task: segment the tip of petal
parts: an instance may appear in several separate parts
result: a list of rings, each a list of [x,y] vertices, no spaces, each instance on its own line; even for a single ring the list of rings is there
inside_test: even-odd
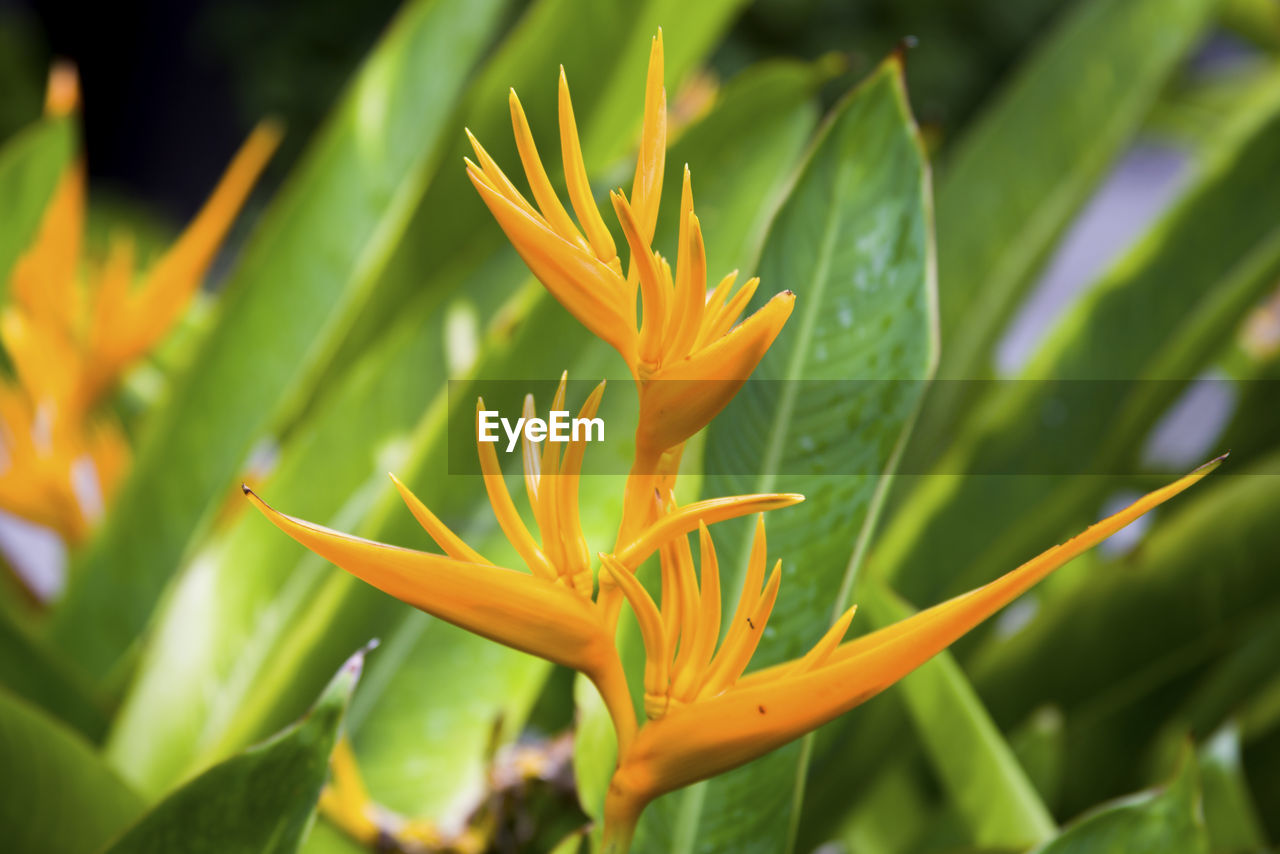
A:
[[[244,495],[254,495],[253,490],[245,483],[241,484],[242,491]]]
[[[1231,451],[1229,450],[1210,460],[1193,470],[1192,474],[1207,474],[1218,468],[1230,455]]]
[[[45,110],[49,116],[66,116],[78,109],[80,102],[80,91],[78,71],[75,64],[69,60],[59,59],[52,66],[49,73],[46,95]]]

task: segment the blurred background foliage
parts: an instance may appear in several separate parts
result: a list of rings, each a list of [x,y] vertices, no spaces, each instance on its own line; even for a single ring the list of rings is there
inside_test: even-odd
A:
[[[798,609],[779,623],[775,654],[812,642],[847,596],[860,603],[857,633],[994,577],[1157,482],[1229,447],[1233,458],[1211,481],[1067,570],[885,695],[772,758],[654,805],[636,845],[650,851],[1075,851],[1251,852],[1280,837],[1280,295],[1280,4],[1270,0],[709,0],[705,3],[478,0],[79,3],[0,1],[0,179],[12,223],[36,222],[50,188],[13,175],[55,174],[71,157],[40,110],[51,59],[73,59],[83,79],[82,148],[90,177],[89,246],[124,224],[152,254],[190,218],[249,129],[265,114],[283,118],[287,137],[213,269],[205,296],[111,402],[137,448],[133,471],[91,542],[77,551],[6,521],[0,623],[0,821],[19,851],[178,850],[203,829],[248,851],[354,852],[362,848],[322,817],[306,832],[335,733],[344,726],[391,831],[408,819],[428,821],[441,838],[420,850],[546,850],[593,815],[610,760],[594,696],[565,673],[430,620],[337,573],[241,510],[232,487],[248,477],[288,512],[396,543],[424,545],[383,477],[393,469],[480,551],[507,559],[478,483],[446,473],[445,410],[484,379],[616,376],[616,361],[534,285],[462,178],[465,124],[509,164],[505,88],[518,86],[539,140],[554,128],[554,69],[566,64],[596,190],[620,181],[634,145],[648,35],[664,26],[674,124],[669,164],[691,163],[713,270],[766,270],[805,297],[806,260],[787,256],[770,225],[810,150],[819,119],[893,50],[905,50],[909,96],[933,165],[941,351],[937,374],[889,492],[866,483],[824,488],[779,523]],[[887,417],[811,454],[818,468],[903,435]],[[616,514],[616,483],[584,483],[584,528],[603,544]],[[1122,380],[1115,397],[1072,408],[1063,387],[1043,380]],[[358,664],[342,661],[375,635],[383,639],[350,703]],[[805,369],[844,379],[863,363],[812,356]],[[802,233],[816,215],[794,202],[776,233]],[[745,417],[731,408],[711,432],[713,456]],[[629,392],[619,384],[605,416],[626,420]],[[53,593],[44,605],[27,593],[34,572]],[[859,151],[816,150],[811,156],[858,163]],[[856,234],[862,198],[839,197]],[[902,367],[886,358],[875,377],[900,380]],[[910,268],[916,297],[928,291],[927,272]],[[3,273],[21,249],[0,240]],[[698,491],[697,458],[682,489]],[[576,757],[561,736],[576,725]]]

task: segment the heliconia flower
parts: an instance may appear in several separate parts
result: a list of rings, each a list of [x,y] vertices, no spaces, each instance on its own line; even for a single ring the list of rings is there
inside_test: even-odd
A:
[[[128,446],[118,424],[97,409],[128,368],[158,344],[176,322],[202,280],[237,213],[277,144],[281,133],[273,123],[264,123],[254,130],[198,215],[174,244],[136,283],[132,242],[123,234],[113,235],[106,257],[81,267],[87,184],[83,162],[74,163],[59,180],[32,244],[13,267],[8,302],[0,316],[0,338],[11,361],[16,381],[0,388],[5,398],[0,469],[0,508],[55,530],[71,543],[81,540],[108,500],[127,464]],[[79,87],[74,67],[60,63],[51,70],[45,112],[56,117],[70,115],[79,108]],[[87,464],[91,477],[76,476]]]
[[[646,651],[646,710],[650,718],[627,747],[621,749],[606,801],[605,851],[625,852],[641,810],[657,796],[736,768],[819,727],[891,686],[1046,576],[1145,513],[1196,483],[1220,464],[1220,457],[1173,483],[1155,491],[996,580],[871,634],[840,644],[855,612],[849,609],[803,657],[741,677],[778,593],[778,569],[761,590],[765,561],[763,523],[759,524],[745,585],[728,633],[718,652],[711,654],[720,626],[718,574],[710,537],[702,529],[702,586],[697,589],[687,544],[671,543],[663,562],[661,610],[629,573],[605,560],[638,615]]]
[[[392,479],[410,511],[445,554],[432,554],[355,537],[282,514],[269,507],[246,486],[243,491],[273,524],[315,553],[392,596],[448,622],[492,640],[582,672],[596,685],[610,712],[621,743],[626,743],[635,729],[634,711],[614,641],[613,624],[592,598],[593,580],[587,546],[579,523],[578,490],[585,440],[568,442],[563,454],[553,442],[525,444],[525,482],[541,538],[534,538],[515,507],[491,443],[476,440],[486,489],[500,527],[530,572],[497,566],[457,536],[399,480]],[[675,508],[614,561],[632,570],[671,540],[706,524],[795,504],[803,498],[788,494],[763,494],[703,501]],[[601,382],[584,403],[579,417],[593,417],[605,386]],[[567,375],[562,377],[552,408],[563,408]],[[533,414],[533,401],[526,399],[526,414]]]
[[[523,259],[558,301],[596,335],[611,344],[626,360],[640,388],[641,414],[637,438],[640,468],[655,468],[661,456],[700,430],[723,408],[754,369],[790,314],[795,295],[785,290],[735,328],[758,284],[754,278],[732,293],[736,274],[729,274],[708,294],[706,260],[700,223],[695,213],[688,167],[684,172],[676,269],[651,248],[657,220],[665,162],[667,116],[663,72],[663,44],[661,30],[652,41],[638,159],[630,200],[619,190],[611,192],[611,203],[630,250],[630,265],[625,275],[615,244],[591,194],[563,67],[559,87],[559,118],[562,157],[571,206],[581,226],[580,230],[552,187],[514,89],[510,101],[516,145],[534,200],[528,202],[474,137],[470,137],[478,162],[467,161],[468,176]],[[636,291],[640,290],[643,322],[637,325]]]

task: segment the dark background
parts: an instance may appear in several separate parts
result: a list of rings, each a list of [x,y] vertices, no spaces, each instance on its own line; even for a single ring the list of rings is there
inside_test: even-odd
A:
[[[7,135],[40,112],[37,97],[51,57],[68,57],[78,65],[83,83],[85,143],[96,198],[103,192],[138,203],[169,221],[182,221],[197,208],[254,122],[267,114],[285,119],[289,134],[260,191],[264,195],[286,170],[352,71],[394,13],[399,0],[317,3],[312,0],[130,0],[116,3],[91,3],[62,0],[0,0],[0,136]],[[830,84],[831,93],[839,92],[909,35],[924,49],[912,51],[907,70],[915,109],[924,126],[942,138],[970,114],[994,82],[1028,49],[1064,0],[756,0],[746,8],[711,63],[722,78],[760,58],[779,55],[813,58],[835,50],[847,57],[848,73]]]

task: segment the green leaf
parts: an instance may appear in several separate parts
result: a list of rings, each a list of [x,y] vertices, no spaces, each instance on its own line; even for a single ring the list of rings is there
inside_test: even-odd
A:
[[[0,609],[0,685],[62,721],[92,740],[100,739],[107,726],[107,715],[104,701],[58,653],[17,623],[4,609]]]
[[[757,666],[797,655],[818,638],[843,605],[873,520],[898,447],[934,358],[931,208],[926,167],[896,60],[888,61],[850,95],[831,116],[769,232],[759,267],[763,286],[755,305],[784,286],[797,292],[796,311],[753,377],[710,429],[706,443],[706,495],[777,491],[806,492],[809,500],[776,516],[770,529],[770,550],[784,560],[784,583]],[[636,851],[692,851],[695,845],[735,851],[784,851],[793,836],[806,752],[799,742],[735,772],[658,800],[644,813],[636,838]],[[742,582],[750,525],[720,526],[721,565],[726,573],[725,595],[734,598]],[[865,474],[848,476],[851,459]],[[851,442],[848,427],[856,422],[860,429]]]
[[[902,680],[899,688],[926,753],[946,792],[969,827],[972,842],[981,847],[1019,849],[1048,840],[1057,834],[1057,825],[952,654],[945,650]],[[858,587],[859,617],[866,616],[874,631],[911,616],[914,610],[881,585],[873,582]]]
[[[4,202],[4,219],[0,234],[0,303],[5,302],[14,265],[36,236],[47,206],[60,179],[67,170],[73,157],[75,140],[71,120],[64,118],[45,118],[22,130],[6,141],[0,151],[0,197]]]
[[[109,848],[105,854],[129,854],[133,852],[217,852],[221,854],[291,854],[296,851],[308,826],[328,772],[329,759],[349,701],[363,667],[363,651],[352,656],[335,675],[306,717],[274,738],[212,768],[171,793]]]
[[[1055,810],[1061,796],[1063,771],[1067,749],[1064,718],[1060,710],[1053,706],[1042,706],[1034,711],[1024,722],[1009,733],[1008,742],[1018,761],[1037,790],[1045,804],[1051,811]]]
[[[283,637],[298,631],[298,622],[328,578],[335,572],[257,516],[237,493],[232,508],[238,515],[194,557],[167,599],[138,666],[138,674],[115,720],[106,750],[112,762],[142,792],[156,797],[177,782],[294,720],[336,665],[333,658],[322,663],[306,649],[283,670],[291,679],[296,665],[323,672],[313,683],[289,692],[290,703],[279,704],[279,693],[293,684],[263,677],[283,666],[277,649]],[[444,372],[438,341],[407,325],[391,335],[346,374],[280,452],[275,467],[260,488],[272,502],[300,516],[352,527],[367,513],[387,482],[386,471],[400,466],[410,436],[432,391],[422,378]],[[372,634],[344,639],[347,650],[368,640]]]
[[[1242,317],[1273,287],[1280,263],[1280,196],[1256,193],[1280,154],[1280,79],[1223,129],[1211,157],[1174,207],[1062,317],[1017,382],[997,383],[971,421],[950,427],[960,438],[902,506],[884,533],[870,566],[890,579],[893,588],[914,601],[929,601],[967,589],[1017,565],[1095,518],[1108,490],[1135,486],[1120,473],[1138,471],[1143,440],[1188,383],[1215,360],[1235,334]]]
[[[967,380],[990,376],[993,346],[1057,241],[1114,160],[1128,144],[1166,80],[1207,26],[1215,0],[1089,0],[1076,5],[963,136],[943,164],[938,187],[938,242],[941,326],[944,354],[938,378]],[[933,389],[912,444],[913,452],[928,456],[947,445],[956,418],[967,405],[972,386],[964,383],[939,383]]]
[[[894,854],[920,850],[919,839],[935,818],[936,806],[927,795],[920,774],[913,773],[914,763],[900,758],[876,774],[864,796],[850,804],[851,808],[834,835],[844,846],[845,850],[859,854]]]
[[[1035,854],[1125,854],[1140,851],[1158,851],[1164,854],[1208,854],[1210,849],[1200,808],[1200,796],[1197,768],[1193,752],[1188,748],[1184,752],[1178,771],[1172,780],[1162,788],[1138,794],[1103,807],[1072,824],[1061,836],[1036,850]]]
[[[153,421],[130,475],[115,500],[114,510],[76,568],[68,595],[56,614],[52,633],[93,675],[102,676],[119,663],[147,621],[162,590],[195,535],[210,522],[255,441],[269,428],[282,396],[315,380],[314,373],[368,299],[370,288],[405,229],[433,169],[458,90],[497,22],[501,0],[420,0],[407,6],[365,63],[329,123],[309,149],[248,246],[225,297],[220,321]]]
[[[82,737],[23,700],[0,689],[0,765],[6,777],[5,794],[0,800],[0,827],[4,828],[6,850],[39,852],[46,854],[83,854],[104,844],[143,810],[144,804],[107,766]]]
[[[1231,852],[1254,852],[1266,850],[1267,842],[1257,810],[1249,791],[1242,763],[1240,737],[1236,727],[1229,725],[1218,732],[1200,748],[1199,757],[1203,787],[1205,821],[1208,828],[1211,850],[1220,854]]]

